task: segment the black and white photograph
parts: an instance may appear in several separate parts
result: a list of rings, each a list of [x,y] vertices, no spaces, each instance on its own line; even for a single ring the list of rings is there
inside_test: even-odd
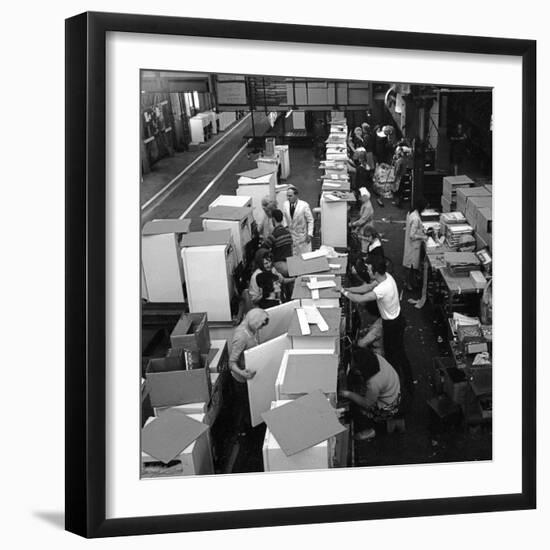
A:
[[[360,80],[142,69],[140,73],[140,123],[141,355],[140,476],[142,481],[185,476],[283,472],[493,460],[493,370],[492,345],[493,226],[500,232],[507,221],[493,223],[493,144],[493,89],[486,86],[390,81]]]
[[[528,510],[536,507],[536,105],[536,41],[527,39],[435,33],[345,27],[115,13],[82,13],[66,20],[66,344],[66,529],[85,538],[315,525],[316,530],[347,523],[417,517]],[[265,534],[272,543],[290,541]]]
[[[5,548],[106,549],[184,548],[344,550],[360,546],[414,550],[515,549],[548,539],[549,495],[545,469],[550,453],[546,325],[550,186],[544,180],[548,143],[546,93],[550,80],[550,33],[541,3],[437,2],[279,2],[72,1],[44,2],[9,3],[3,11],[2,256],[3,366],[3,539]]]

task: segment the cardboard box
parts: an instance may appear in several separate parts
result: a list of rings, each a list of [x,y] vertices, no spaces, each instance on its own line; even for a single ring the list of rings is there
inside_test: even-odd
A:
[[[476,288],[484,289],[487,283],[487,282],[484,276],[481,272],[482,271],[471,271],[470,274],[470,278],[474,284]]]
[[[490,249],[491,248],[488,243],[486,239],[482,237],[479,233],[475,233],[476,244],[477,250],[480,250],[486,248],[486,249]]]
[[[478,326],[472,326],[460,325],[457,330],[458,339],[462,346],[462,348],[466,354],[473,354],[488,351],[488,347],[480,327]]]
[[[349,445],[349,441],[350,430],[349,425],[345,425],[347,430],[335,436],[334,445],[332,445],[332,439],[329,439],[329,446],[334,448],[330,458],[329,467],[336,468],[344,468],[348,466]]]
[[[480,208],[492,208],[492,196],[481,196],[479,197],[468,197],[464,213],[469,224],[475,228],[476,221],[477,217],[477,213]]]
[[[205,414],[207,411],[207,403],[203,402],[199,402],[195,403],[188,403],[188,404],[169,407],[154,407],[154,416],[158,417],[164,412],[170,410],[176,410],[188,415],[197,414]]]
[[[475,227],[475,230],[483,236],[483,237],[489,234],[492,234],[492,208],[486,207],[482,208],[479,208],[477,212]]]
[[[204,368],[189,370],[171,370],[165,359],[151,359],[147,367],[146,375],[147,387],[153,407],[167,407],[200,402],[208,402],[211,394],[211,382],[208,369]]]
[[[142,378],[141,393],[141,427],[144,426],[148,418],[154,416],[154,410],[151,404],[149,393],[146,386],[146,381]]]
[[[181,348],[170,348],[167,353],[165,360],[167,366],[167,370],[186,370],[186,365],[185,350]]]
[[[449,201],[455,200],[457,189],[462,188],[474,186],[474,182],[468,176],[464,175],[457,176],[447,176],[443,178],[443,196]]]
[[[183,313],[173,330],[170,336],[171,344],[173,348],[182,348],[194,352],[205,354],[210,350],[211,345],[206,313]]]
[[[204,365],[211,373],[218,373],[229,369],[228,362],[228,346],[226,340],[211,340],[211,348],[207,355],[204,356],[205,360]]]
[[[264,466],[264,471],[286,471],[320,469],[326,469],[330,467],[332,450],[335,445],[334,437],[323,441],[314,446],[289,456],[287,456],[269,429],[266,429],[262,451]],[[289,401],[276,401],[271,404],[271,409],[281,406]]]
[[[320,390],[325,394],[334,407],[336,403],[336,398],[338,363],[338,356],[328,350],[287,350],[284,354],[276,381],[276,400],[289,400],[296,399],[315,390]]]
[[[457,330],[457,335],[459,343],[475,342],[479,342],[484,340],[482,331],[479,325],[458,325]]]
[[[469,197],[477,197],[482,196],[487,197],[492,195],[485,187],[472,187],[470,188],[461,188],[457,189],[456,193],[456,197],[457,209],[460,211],[465,212],[467,201]]]
[[[463,345],[464,353],[472,355],[488,351],[488,346],[487,342],[470,342]]]
[[[328,331],[321,331],[318,326],[314,324],[308,325],[311,334],[305,335],[302,334],[298,318],[297,311],[294,311],[288,328],[288,334],[291,338],[293,349],[317,349],[328,350],[335,353],[339,353],[339,347],[341,320],[341,308],[321,308],[323,309],[319,312],[328,326]]]
[[[449,200],[444,196],[442,196],[441,199],[442,212],[444,213],[456,211],[456,202]]]
[[[182,476],[197,475],[206,475],[215,474],[212,453],[212,448],[210,434],[210,430],[206,430],[193,442],[177,456],[166,465],[157,459],[142,451],[141,456],[142,472],[142,476],[147,478],[156,477]],[[189,417],[200,422],[204,421],[204,414],[188,414]],[[155,420],[151,418],[149,422]]]
[[[319,289],[319,299],[313,299],[311,290],[307,287],[307,283],[311,278],[307,276],[297,277],[294,284],[292,300],[300,300],[301,306],[315,306],[319,308],[325,308],[329,307],[336,308],[340,307],[340,301],[341,277],[328,274],[317,274],[310,277],[316,277],[319,282],[325,279],[333,279],[336,283],[336,287]]]

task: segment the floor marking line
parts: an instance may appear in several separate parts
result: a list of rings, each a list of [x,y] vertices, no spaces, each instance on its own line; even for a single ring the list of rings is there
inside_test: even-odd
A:
[[[186,167],[178,174],[164,187],[159,191],[145,203],[141,207],[141,211],[143,211],[151,205],[157,198],[163,194],[183,175],[208,153],[211,151],[228,136],[235,130],[246,120],[251,116],[248,114],[243,118],[239,122],[217,141],[202,153],[190,164]]]
[[[248,145],[248,140],[235,154],[226,164],[216,176],[203,190],[188,208],[183,213],[178,219],[183,219],[194,207],[199,201],[208,191],[221,177],[225,173],[229,167],[240,154],[246,149]]]

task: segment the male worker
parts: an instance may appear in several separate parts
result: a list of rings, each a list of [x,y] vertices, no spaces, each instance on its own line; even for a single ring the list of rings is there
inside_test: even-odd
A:
[[[274,228],[264,242],[264,248],[271,249],[273,258],[273,264],[276,270],[284,276],[288,277],[287,257],[292,256],[292,252],[293,242],[291,234],[288,228],[283,225],[284,216],[280,210],[276,209],[272,211],[272,217]]]
[[[283,212],[286,226],[288,227],[292,236],[293,244],[293,254],[296,255],[312,251],[311,241],[313,236],[314,222],[310,207],[308,203],[298,198],[299,193],[297,188],[291,185],[287,191],[287,199],[283,206]]]
[[[387,273],[385,259],[378,256],[370,256],[366,261],[368,272],[372,281],[356,287],[342,289],[343,296],[356,303],[364,303],[376,301],[382,319],[384,348],[386,359],[401,372],[405,386],[411,391],[413,390],[413,379],[411,367],[404,348],[404,335],[405,321],[401,314],[398,289],[395,281],[391,274]]]

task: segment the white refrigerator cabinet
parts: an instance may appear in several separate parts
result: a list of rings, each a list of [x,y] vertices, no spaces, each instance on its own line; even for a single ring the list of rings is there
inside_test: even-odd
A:
[[[207,212],[201,215],[204,231],[212,231],[228,229],[231,231],[238,263],[243,260],[245,247],[252,239],[252,231],[251,224],[252,212],[250,208],[246,207],[223,206],[219,205],[209,209]]]
[[[248,196],[252,198],[253,215],[257,225],[263,220],[264,214],[261,204],[262,199],[267,196],[275,200],[275,189],[277,182],[277,177],[276,172],[271,172],[255,177],[248,177],[245,172],[241,174],[238,180],[238,186],[236,194],[240,196]],[[253,173],[257,173],[256,170],[247,171]]]
[[[231,309],[231,300],[233,296],[234,287],[228,259],[229,251],[226,245],[217,245],[213,246],[195,247],[181,249],[185,274],[190,312],[207,312],[209,321],[228,321],[232,320]]]
[[[189,312],[206,312],[210,321],[219,322],[232,320],[231,309],[231,302],[234,292],[233,272],[236,266],[236,258],[230,230],[191,233],[185,236],[181,253],[185,276],[189,308]]]
[[[177,303],[184,302],[184,273],[180,254],[179,237],[189,231],[190,220],[169,220],[154,220],[145,224],[142,230],[141,265],[142,296],[151,302],[173,302]]]
[[[334,247],[347,247],[348,215],[348,202],[344,200],[340,200],[334,201],[326,200],[323,193],[320,200],[321,212],[321,241],[323,245]]]
[[[209,117],[205,117],[198,115],[189,119],[189,123],[191,135],[191,141],[194,143],[205,143],[205,132],[204,130],[209,123],[210,122]]]

